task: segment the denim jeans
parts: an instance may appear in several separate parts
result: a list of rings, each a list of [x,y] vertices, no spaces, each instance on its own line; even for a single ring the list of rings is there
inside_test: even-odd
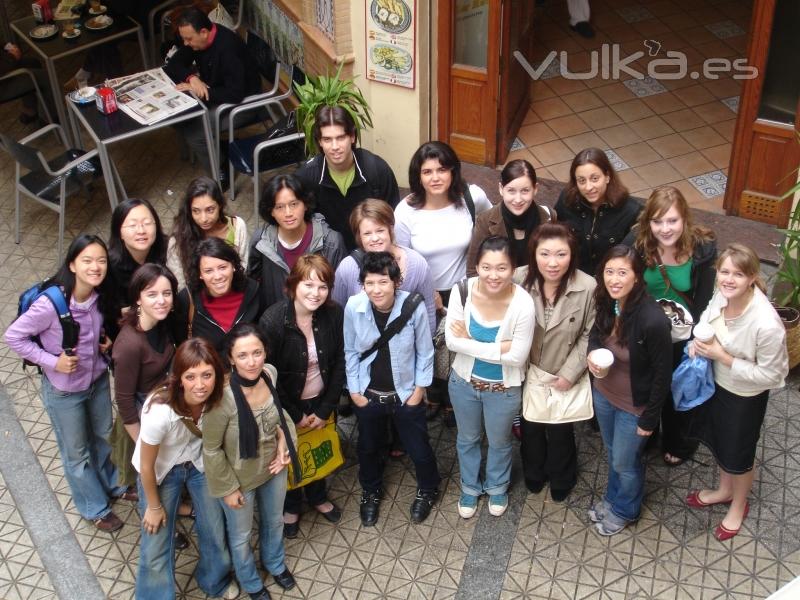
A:
[[[174,533],[182,491],[185,486],[191,497],[196,517],[195,524],[198,537],[199,558],[194,576],[200,588],[209,596],[216,597],[221,595],[230,582],[231,559],[226,543],[223,511],[218,500],[210,496],[205,475],[190,462],[175,465],[168,473],[158,487],[159,497],[167,518],[167,523],[153,535],[142,530],[141,537],[135,596],[137,600],[171,600],[176,597],[174,578],[175,556]],[[140,478],[139,482],[140,514],[144,514],[147,503]]]
[[[423,402],[413,406],[401,405],[384,405],[371,401],[364,407],[353,406],[358,419],[358,437],[357,454],[359,461],[359,481],[364,490],[371,493],[378,493],[382,488],[382,478],[387,452],[387,429],[388,419],[393,419],[405,449],[415,466],[417,483],[418,488],[424,491],[437,491],[440,480],[436,459],[429,441],[425,407]]]
[[[512,424],[521,407],[521,386],[512,387],[501,392],[479,391],[452,371],[449,380],[449,393],[457,423],[457,444],[462,492],[476,497],[482,494],[498,495],[506,493],[510,484],[512,459]],[[480,480],[481,444],[484,421],[488,447],[484,482]]]
[[[224,511],[231,556],[238,581],[242,589],[249,593],[256,593],[264,587],[256,566],[253,551],[250,543],[253,524],[254,504],[257,500],[259,515],[259,539],[260,555],[262,566],[273,575],[281,574],[286,568],[283,535],[283,506],[287,484],[287,469],[283,469],[280,473],[255,489],[244,492],[245,504],[241,508],[235,509],[228,507],[221,498],[217,499]]]
[[[71,491],[74,504],[83,518],[93,520],[104,517],[112,511],[108,499],[121,495],[126,489],[117,485],[117,469],[110,460],[111,450],[109,439],[112,428],[112,409],[108,374],[104,373],[86,390],[78,392],[64,392],[55,388],[43,374],[41,384],[42,400],[53,427],[63,464],[64,473]]]
[[[616,408],[600,392],[593,388],[594,409],[608,456],[609,474],[607,489],[604,499],[611,507],[611,512],[620,518],[630,522],[639,518],[644,493],[645,477],[645,465],[643,454],[648,437],[637,435],[638,416]]]

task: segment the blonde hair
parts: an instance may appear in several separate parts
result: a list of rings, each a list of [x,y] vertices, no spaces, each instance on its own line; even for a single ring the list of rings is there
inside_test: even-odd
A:
[[[647,267],[651,267],[659,263],[658,248],[658,242],[652,232],[650,221],[663,217],[674,205],[683,220],[683,230],[681,235],[675,243],[676,259],[684,258],[688,260],[692,255],[696,246],[701,243],[715,238],[713,231],[705,227],[699,226],[693,223],[688,204],[680,190],[672,186],[661,186],[652,192],[638,218],[636,240],[634,245],[644,258]]]
[[[761,275],[761,271],[760,260],[757,254],[749,247],[739,243],[731,243],[719,256],[716,263],[716,269],[719,270],[726,259],[730,259],[735,268],[739,269],[748,277],[754,277],[754,285],[758,287],[762,292],[766,293],[766,286]]]
[[[393,245],[395,242],[395,236],[394,232],[395,222],[394,212],[389,204],[383,200],[369,198],[355,206],[351,212],[349,219],[349,224],[358,246],[362,247],[360,236],[360,226],[363,220],[369,219],[388,228],[390,232],[390,238]]]

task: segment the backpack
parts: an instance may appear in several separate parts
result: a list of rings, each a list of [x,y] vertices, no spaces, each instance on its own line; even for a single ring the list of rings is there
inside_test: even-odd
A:
[[[62,347],[65,351],[74,349],[78,341],[79,325],[73,318],[69,309],[68,302],[60,286],[56,285],[50,285],[44,288],[45,282],[41,282],[25,290],[19,297],[17,318],[26,312],[37,299],[43,296],[48,298],[57,314],[62,328]],[[23,367],[34,366],[41,373],[40,366],[23,359]],[[30,337],[39,347],[43,347],[38,335]]]
[[[469,189],[469,184],[465,184],[465,191],[463,197],[466,206],[469,212],[474,226],[476,222],[476,210],[473,198]]]

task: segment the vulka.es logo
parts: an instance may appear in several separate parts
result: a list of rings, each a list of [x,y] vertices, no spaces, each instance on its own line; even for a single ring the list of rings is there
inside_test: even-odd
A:
[[[732,73],[733,79],[752,79],[758,77],[758,68],[748,65],[746,59],[708,58],[695,70],[689,72],[687,55],[678,51],[665,51],[665,58],[654,58],[647,63],[646,74],[634,67],[634,62],[645,56],[645,51],[638,51],[626,56],[621,56],[621,47],[617,44],[603,44],[599,50],[590,51],[591,63],[589,70],[582,72],[574,72],[569,69],[569,58],[566,52],[551,51],[535,69],[518,49],[513,54],[532,79],[539,79],[548,69],[554,60],[558,60],[560,74],[564,79],[579,80],[594,79],[598,77],[607,80],[619,80],[623,73],[637,79],[651,78],[655,80],[677,80],[685,78],[698,79],[702,77],[712,80],[719,79],[721,73]],[[661,44],[655,40],[646,40],[644,44],[648,56],[656,57],[661,49]]]

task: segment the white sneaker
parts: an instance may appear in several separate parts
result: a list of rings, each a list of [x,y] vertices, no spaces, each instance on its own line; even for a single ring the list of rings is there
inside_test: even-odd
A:
[[[508,494],[498,494],[496,495],[490,495],[488,509],[491,516],[502,516],[505,512],[508,506]]]
[[[236,581],[232,579],[219,598],[223,600],[236,600],[240,594],[240,590],[238,585]]]
[[[459,516],[465,519],[469,519],[475,515],[478,507],[478,497],[467,494],[462,492],[458,504],[458,510]]]

